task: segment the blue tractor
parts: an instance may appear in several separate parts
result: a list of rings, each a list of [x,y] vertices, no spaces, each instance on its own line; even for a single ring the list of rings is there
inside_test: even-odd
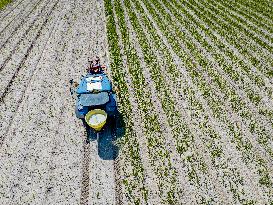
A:
[[[90,111],[96,109],[100,109],[106,112],[108,117],[114,117],[117,111],[116,94],[113,92],[111,83],[109,79],[106,74],[102,72],[98,74],[92,74],[88,73],[87,75],[82,77],[80,82],[76,90],[77,98],[75,109],[75,113],[77,118],[84,119],[86,114]]]
[[[116,95],[113,89],[112,84],[108,77],[98,62],[91,64],[86,75],[82,77],[79,84],[76,83],[72,80],[70,80],[71,85],[75,85],[70,88],[70,91],[72,95],[76,96],[75,114],[77,118],[82,119],[84,124],[88,130],[87,142],[89,142],[90,138],[97,138],[100,131],[104,129],[104,124],[108,121],[114,120],[118,116]],[[103,114],[105,117],[105,121],[98,124],[90,124],[89,121],[94,113],[100,115],[98,114]]]

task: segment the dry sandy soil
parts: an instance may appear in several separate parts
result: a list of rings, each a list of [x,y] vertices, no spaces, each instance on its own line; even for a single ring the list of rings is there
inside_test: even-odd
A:
[[[0,194],[0,204],[156,204],[262,204],[273,205],[273,137],[273,6],[271,0],[186,0],[33,0],[16,0],[0,11]],[[117,130],[106,129],[88,145],[85,141],[87,133],[81,121],[76,118],[74,112],[75,100],[70,96],[69,79],[78,80],[85,72],[88,56],[99,55],[104,63],[109,65],[109,75],[117,89],[119,111],[124,122],[122,128]]]
[[[1,97],[0,112],[0,150],[0,204],[115,204],[115,193],[113,152],[112,147],[105,147],[111,139],[111,133],[104,133],[103,137],[88,144],[85,143],[86,132],[80,121],[74,115],[74,100],[70,97],[69,86],[69,80],[73,79],[77,81],[84,72],[87,65],[87,57],[98,54],[104,63],[107,63],[107,50],[105,30],[103,1],[37,0],[33,1],[27,0],[17,0],[0,12],[0,59],[1,71],[0,93]]]

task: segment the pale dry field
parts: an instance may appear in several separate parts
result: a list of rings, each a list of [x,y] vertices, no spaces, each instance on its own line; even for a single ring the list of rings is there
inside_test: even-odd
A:
[[[0,204],[185,204],[273,204],[273,19],[273,3],[269,0],[256,1],[252,0],[188,0],[103,0],[16,0],[0,11],[0,193]],[[118,106],[125,126],[116,130],[105,129],[98,139],[87,144],[85,140],[87,133],[81,122],[74,115],[75,102],[69,91],[69,79],[78,80],[85,72],[88,56],[99,55],[104,63],[109,65],[109,76],[117,88]]]
[[[105,30],[105,21],[103,1],[96,1],[42,0],[36,1],[24,0],[14,2],[6,7],[0,14],[0,56],[1,74],[0,135],[1,154],[0,169],[0,204],[115,204],[115,195],[114,162],[109,156],[106,160],[99,156],[98,151],[103,149],[103,140],[93,141],[89,144],[85,143],[86,133],[81,121],[74,116],[74,101],[70,95],[69,86],[69,79],[79,80],[81,75],[85,74],[85,69],[87,65],[87,57],[97,54],[101,57],[103,63],[107,63],[107,48]],[[107,152],[111,155],[111,146]]]

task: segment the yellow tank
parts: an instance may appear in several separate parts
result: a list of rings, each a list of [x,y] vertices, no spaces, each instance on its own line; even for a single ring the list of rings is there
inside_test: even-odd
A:
[[[85,119],[86,123],[92,128],[96,131],[100,131],[106,123],[107,117],[107,113],[103,110],[99,109],[95,109],[90,111],[86,114]]]

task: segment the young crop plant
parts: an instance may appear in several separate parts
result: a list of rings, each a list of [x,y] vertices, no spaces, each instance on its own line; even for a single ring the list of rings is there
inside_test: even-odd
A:
[[[197,77],[198,78],[201,76],[196,72],[192,72],[192,77],[195,78]],[[202,81],[203,80],[201,80],[197,82],[202,84],[200,86],[201,88],[202,89],[207,86],[205,85],[207,84],[203,84]],[[234,107],[234,109],[238,109],[237,108],[238,105],[240,106],[240,102],[239,101],[239,100],[234,101],[237,103],[239,103],[239,104]],[[158,21],[158,25],[160,25],[162,21],[160,21],[160,24]],[[202,61],[200,61],[201,66],[202,65]],[[203,66],[206,66],[206,64],[203,64]],[[176,41],[172,41],[170,42],[174,42]],[[191,61],[187,61],[185,62],[189,62]],[[224,116],[224,118],[222,118],[226,120]],[[214,75],[216,74],[211,73]],[[222,113],[219,114],[223,115]],[[170,37],[167,35],[166,35],[166,36]],[[182,59],[182,54],[181,57]],[[179,36],[178,34],[177,36]],[[203,63],[205,63],[204,61]],[[213,96],[212,94],[211,96]],[[184,58],[184,55],[183,56]],[[200,59],[200,56],[199,57]]]
[[[158,187],[160,191],[160,196],[162,201],[166,201],[174,203],[177,200],[174,196],[174,191],[176,188],[176,175],[175,170],[171,164],[169,151],[165,149],[164,140],[159,124],[157,114],[152,112],[151,109],[153,107],[152,102],[150,97],[151,95],[141,69],[140,61],[136,53],[136,51],[133,45],[129,40],[130,39],[129,32],[127,31],[125,15],[123,8],[119,1],[115,1],[114,6],[118,20],[118,24],[120,28],[121,34],[121,39],[125,49],[124,54],[126,55],[127,63],[129,71],[131,77],[135,92],[135,96],[138,102],[141,114],[143,121],[145,137],[147,138],[150,161],[159,180]],[[134,18],[129,12],[129,18],[132,24],[134,23]]]
[[[194,12],[196,12],[206,10],[200,16],[199,14],[200,19],[204,21],[209,24],[210,28],[218,32],[232,45],[233,45],[233,49],[238,49],[241,53],[247,60],[246,62],[249,64],[252,63],[252,66],[257,67],[265,76],[267,71],[263,65],[270,62],[268,57],[270,56],[270,52],[268,50],[267,45],[259,39],[254,38],[264,45],[257,45],[257,42],[253,42],[251,39],[253,35],[247,33],[246,29],[241,29],[233,22],[226,22],[225,19],[223,20],[220,18],[215,16],[215,13],[218,14],[214,7],[210,7],[209,4],[203,5],[194,1],[190,1],[189,7],[195,7],[190,9],[198,10]],[[242,33],[241,35],[241,30],[246,33],[245,37]],[[244,47],[240,46],[244,44]],[[255,55],[253,53],[255,50]],[[261,56],[257,58],[256,56]],[[263,59],[263,62],[260,61]],[[229,18],[226,19],[230,20]],[[262,55],[257,55],[260,54]]]
[[[185,42],[186,44],[195,56],[195,58],[201,67],[206,68],[209,75],[213,81],[217,83],[216,79],[217,80],[221,79],[222,83],[221,82],[222,86],[219,86],[224,95],[225,99],[229,99],[229,96],[235,96],[235,98],[233,97],[231,102],[233,102],[232,106],[233,110],[235,110],[240,116],[240,110],[244,110],[245,112],[249,109],[247,107],[246,109],[246,104],[242,102],[240,98],[238,98],[233,88],[228,85],[224,80],[223,82],[222,76],[219,75],[219,73],[215,72],[215,70],[211,68],[210,63],[199,53],[195,51],[197,50],[193,48],[193,43],[189,43]],[[267,131],[265,132],[264,133],[265,130],[261,128],[263,127],[257,127],[256,131],[255,129],[255,134],[262,133],[263,131],[263,135],[267,136],[267,139],[270,139]],[[196,78],[201,78],[201,76],[193,70],[192,73],[192,77]],[[202,81],[198,81],[199,85],[200,83],[202,84],[201,88],[205,89],[206,85]],[[262,144],[267,147],[265,148],[267,149],[269,154],[271,153],[269,146],[264,143]],[[253,120],[253,116],[249,111],[248,115],[251,118],[247,118]],[[179,32],[175,35],[179,37]],[[177,42],[173,41],[174,45]],[[263,125],[263,121],[259,121],[262,123]],[[177,29],[172,29],[175,30]],[[259,134],[258,137],[260,136]]]
[[[215,158],[219,158],[221,156],[222,150],[219,146],[218,148],[218,145],[214,144],[216,145],[211,146],[212,148],[212,156]],[[150,31],[153,29],[147,25],[150,25],[148,24],[150,23],[145,24],[149,27],[146,29]],[[190,177],[191,180],[193,175],[194,176],[196,176],[191,174],[189,175]],[[209,132],[212,137],[214,135],[210,132]],[[140,13],[145,13],[144,11],[140,11]],[[150,41],[151,42],[155,42],[155,38],[154,40]],[[170,65],[171,65],[171,63],[167,64]],[[210,128],[209,131],[212,131]],[[155,64],[154,67],[156,67]],[[208,148],[210,148],[209,145]],[[191,173],[193,172],[188,172]],[[147,36],[146,34],[145,36]],[[159,63],[158,61],[157,63]],[[157,74],[156,76],[158,76]],[[194,171],[193,173],[195,173]],[[170,125],[171,127],[171,124]]]
[[[12,0],[1,0],[0,3],[0,11],[2,9],[8,4],[12,2]]]
[[[110,0],[105,0],[105,10],[107,21],[107,35],[109,47],[110,54],[111,60],[111,68],[114,81],[115,85],[118,87],[119,91],[117,94],[119,99],[119,109],[124,119],[125,125],[125,134],[122,138],[121,145],[122,151],[125,156],[131,156],[125,159],[131,163],[132,173],[128,172],[125,167],[123,170],[125,175],[134,177],[124,177],[122,182],[125,187],[127,191],[126,195],[132,203],[139,204],[140,199],[136,193],[138,192],[142,193],[141,198],[147,199],[148,192],[144,185],[143,165],[141,161],[139,150],[139,145],[135,139],[137,137],[133,130],[133,125],[131,119],[131,114],[132,110],[130,102],[128,98],[129,94],[124,75],[121,68],[122,66],[122,61],[120,51],[118,44],[118,36],[116,32],[115,20],[113,13],[113,8]]]

